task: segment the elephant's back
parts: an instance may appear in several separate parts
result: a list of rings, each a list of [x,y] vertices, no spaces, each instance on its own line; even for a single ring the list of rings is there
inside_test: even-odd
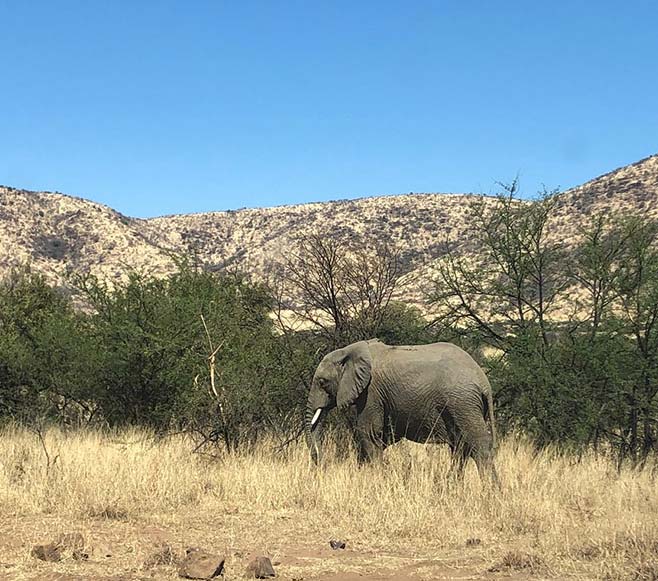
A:
[[[427,346],[428,355],[435,366],[439,368],[457,384],[474,384],[484,387],[489,387],[489,382],[483,370],[470,354],[455,344],[444,342],[431,344]]]
[[[464,350],[460,347],[452,343],[446,342],[436,342],[436,343],[416,345],[384,346],[387,352],[384,356],[394,360],[399,358],[439,363],[449,361],[458,361],[465,365],[473,365],[478,366],[474,359]]]
[[[434,383],[439,376],[443,385],[457,385],[474,384],[485,388],[489,386],[489,382],[484,372],[474,359],[465,351],[455,344],[444,342],[439,342],[430,344],[407,346],[392,346],[382,361],[385,367],[393,366],[398,372],[404,374],[406,370],[416,374],[420,383]]]

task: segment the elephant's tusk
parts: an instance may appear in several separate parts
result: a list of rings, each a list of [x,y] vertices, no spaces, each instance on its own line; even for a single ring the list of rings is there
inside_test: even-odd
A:
[[[315,425],[321,414],[322,410],[322,408],[318,408],[315,413],[311,421],[311,428]]]

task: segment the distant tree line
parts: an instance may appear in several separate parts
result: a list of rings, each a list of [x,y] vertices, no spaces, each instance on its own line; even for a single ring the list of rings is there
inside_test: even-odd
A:
[[[579,450],[588,448],[615,453],[619,461],[641,466],[658,446],[658,224],[641,217],[594,216],[574,240],[561,240],[550,234],[560,198],[549,194],[531,202],[519,201],[514,184],[492,201],[474,200],[469,209],[470,247],[479,249],[476,255],[462,254],[437,232],[437,241],[446,242],[447,251],[439,261],[428,301],[429,319],[405,300],[412,280],[398,250],[385,244],[369,247],[317,235],[299,239],[286,264],[275,270],[268,284],[257,284],[236,273],[210,272],[184,259],[175,273],[162,280],[134,273],[111,288],[93,276],[77,276],[70,282],[75,294],[54,288],[27,267],[15,270],[0,283],[0,420],[39,425],[50,421],[72,426],[145,425],[160,433],[183,430],[196,434],[200,445],[216,441],[231,449],[251,443],[266,431],[285,441],[299,433],[304,402],[315,366],[326,352],[354,341],[375,337],[396,345],[448,340],[462,344],[488,369],[495,391],[496,411],[501,431],[523,431],[541,445],[553,443]]]

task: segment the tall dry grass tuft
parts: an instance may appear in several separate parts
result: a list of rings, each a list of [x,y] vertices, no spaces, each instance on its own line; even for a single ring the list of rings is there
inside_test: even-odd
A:
[[[482,484],[473,465],[469,465],[463,483],[452,480],[448,474],[449,458],[444,447],[401,444],[387,451],[381,464],[358,467],[352,455],[341,454],[329,444],[323,468],[312,466],[305,445],[297,444],[278,454],[272,441],[265,440],[253,450],[211,458],[191,453],[194,444],[182,436],[158,440],[145,431],[129,430],[116,433],[49,430],[41,441],[36,434],[13,426],[0,434],[0,511],[7,515],[53,514],[76,518],[98,517],[132,519],[199,509],[217,514],[246,505],[250,510],[299,518],[300,525],[324,522],[373,548],[410,547],[423,551],[462,547],[476,539],[491,560],[500,559],[500,567],[531,566],[562,574],[584,570],[599,578],[640,578],[658,570],[658,493],[653,469],[618,471],[608,458],[588,453],[579,459],[550,449],[537,451],[520,436],[503,440],[495,460],[502,483],[501,491]]]

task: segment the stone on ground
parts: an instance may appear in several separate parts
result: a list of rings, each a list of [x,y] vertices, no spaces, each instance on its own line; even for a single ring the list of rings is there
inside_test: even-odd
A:
[[[262,579],[276,576],[270,559],[265,556],[256,556],[252,558],[247,566],[246,575],[249,578],[253,578]]]
[[[62,558],[62,549],[58,546],[53,543],[41,545],[35,545],[32,549],[31,553],[33,557],[44,561],[53,562],[59,562]]]
[[[32,556],[41,560],[53,562],[60,561],[67,552],[76,560],[82,560],[87,559],[89,555],[85,550],[85,540],[81,533],[76,532],[74,533],[62,533],[55,538],[53,542],[47,544],[35,545],[31,552]]]
[[[62,533],[55,539],[53,544],[57,545],[64,551],[70,551],[74,560],[86,560],[89,558],[89,554],[85,547],[85,540],[82,534],[76,532],[74,533]]]
[[[190,579],[211,579],[222,574],[224,568],[225,558],[200,550],[194,550],[188,552],[186,556],[181,563],[179,569],[179,576]]]

